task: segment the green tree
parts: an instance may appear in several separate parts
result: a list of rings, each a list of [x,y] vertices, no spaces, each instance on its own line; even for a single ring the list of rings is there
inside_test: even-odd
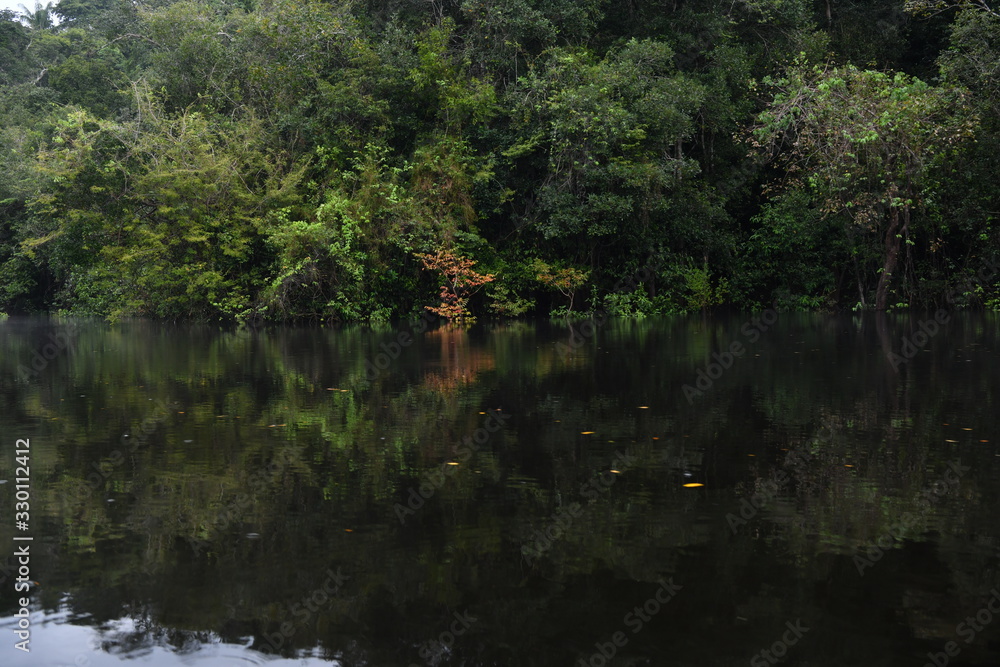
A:
[[[40,167],[49,180],[46,190],[29,201],[35,222],[22,244],[48,264],[62,282],[62,299],[67,306],[110,316],[139,315],[166,318],[233,318],[246,313],[269,265],[261,253],[260,224],[269,207],[287,203],[295,176],[265,152],[258,123],[249,118],[238,124],[199,112],[167,113],[149,91],[136,86],[137,119],[122,124],[96,118],[83,111],[69,111],[40,157]]]
[[[121,0],[60,0],[51,10],[61,19],[61,24],[68,25],[92,25],[98,23],[100,19],[118,8]]]
[[[968,94],[957,88],[935,87],[903,74],[892,75],[848,66],[830,69],[797,67],[790,70],[787,77],[775,82],[776,93],[770,107],[759,116],[755,134],[755,148],[768,156],[772,156],[786,169],[792,182],[805,184],[816,194],[825,213],[845,216],[852,224],[875,234],[883,248],[874,308],[885,311],[904,245],[910,238],[912,212],[928,202],[926,197],[935,170],[954,157],[976,128],[976,118],[968,112]]]
[[[26,51],[31,41],[27,28],[18,20],[16,14],[9,10],[0,10],[0,85],[7,85],[24,81],[31,69]]]
[[[532,190],[526,200],[525,219],[543,238],[564,244],[574,261],[594,258],[600,246],[605,252],[628,247],[631,253],[645,254],[668,240],[666,214],[679,187],[698,172],[698,164],[683,153],[683,140],[694,132],[693,116],[703,98],[703,88],[676,70],[671,49],[661,42],[632,41],[601,60],[580,49],[552,49],[541,66],[524,79],[521,89],[511,94],[511,119],[516,124],[518,140],[503,152],[515,173],[524,173]]]
[[[52,2],[42,5],[40,1],[36,0],[34,8],[30,9],[22,4],[18,6],[21,8],[20,20],[32,31],[40,31],[52,28],[54,24],[52,18],[54,6]]]

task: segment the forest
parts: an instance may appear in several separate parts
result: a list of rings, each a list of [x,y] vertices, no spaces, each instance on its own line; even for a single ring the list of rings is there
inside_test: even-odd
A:
[[[65,0],[0,13],[0,311],[214,322],[383,321],[431,311],[447,319],[561,315],[642,316],[717,308],[838,311],[962,308],[1000,310],[1000,6],[988,0],[308,0]]]

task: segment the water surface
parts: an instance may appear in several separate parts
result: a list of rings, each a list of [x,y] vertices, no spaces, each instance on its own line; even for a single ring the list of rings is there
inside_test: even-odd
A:
[[[924,665],[935,655],[953,665],[1000,664],[1000,627],[988,605],[1000,611],[1000,469],[998,317],[954,314],[935,330],[926,316],[827,316],[760,313],[630,321],[480,323],[474,326],[286,327],[263,330],[18,318],[0,322],[0,544],[8,557],[31,536],[30,655],[16,650],[16,557],[0,559],[0,663],[6,665],[464,665]],[[14,522],[15,440],[30,439],[30,524],[21,532]]]

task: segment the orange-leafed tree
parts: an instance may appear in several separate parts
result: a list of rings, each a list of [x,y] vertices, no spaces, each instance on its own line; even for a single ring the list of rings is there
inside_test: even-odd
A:
[[[467,307],[469,299],[481,286],[494,280],[494,274],[479,274],[472,267],[476,264],[475,260],[460,256],[449,250],[440,249],[434,253],[416,254],[422,263],[423,269],[439,273],[445,283],[441,285],[440,297],[442,302],[437,306],[424,306],[427,310],[450,320],[469,318],[471,314]]]

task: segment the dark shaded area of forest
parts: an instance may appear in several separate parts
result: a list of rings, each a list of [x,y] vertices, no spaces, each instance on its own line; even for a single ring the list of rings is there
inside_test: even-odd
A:
[[[669,314],[721,306],[799,310],[1000,307],[996,218],[1000,200],[1000,11],[985,0],[843,0],[627,1],[578,0],[190,1],[63,0],[57,5],[0,14],[0,312],[66,311],[99,316],[242,321],[313,319],[328,321],[387,320],[435,307],[444,317],[601,312],[610,315]]]

